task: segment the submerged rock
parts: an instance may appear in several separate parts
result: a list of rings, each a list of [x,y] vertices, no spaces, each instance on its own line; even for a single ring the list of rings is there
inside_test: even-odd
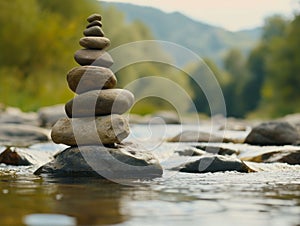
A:
[[[215,172],[234,171],[242,172],[244,173],[253,172],[253,170],[248,167],[244,162],[236,158],[232,158],[216,155],[212,156],[204,156],[194,161],[189,162],[182,165],[177,168],[180,172],[197,173],[206,173],[211,172],[211,173]]]
[[[277,163],[275,162],[282,163],[286,163],[292,165],[300,164],[300,149],[298,150],[294,150],[290,149],[292,150],[281,150],[269,151],[264,153],[249,157],[246,157],[242,158],[243,160],[248,161],[260,163]]]
[[[163,171],[157,159],[148,151],[141,151],[140,148],[133,147],[126,145],[119,145],[114,148],[110,148],[102,146],[84,146],[69,148],[56,155],[54,160],[39,168],[35,173],[36,175],[44,174],[56,177],[79,176],[93,176],[102,177],[108,179],[142,179],[153,178],[162,176]]]
[[[254,145],[281,145],[294,144],[298,142],[299,142],[299,134],[297,130],[293,126],[286,122],[267,122],[259,125],[253,128],[249,135],[246,138],[245,143],[251,144]]]

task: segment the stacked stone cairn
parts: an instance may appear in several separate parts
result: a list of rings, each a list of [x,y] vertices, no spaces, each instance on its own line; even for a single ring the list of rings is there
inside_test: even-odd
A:
[[[88,24],[83,33],[85,37],[80,39],[79,43],[84,49],[77,50],[74,56],[75,61],[81,66],[74,68],[68,72],[67,77],[68,87],[78,95],[65,104],[65,110],[68,117],[58,120],[52,129],[51,135],[52,139],[55,143],[67,145],[71,147],[56,155],[53,161],[39,168],[35,174],[40,174],[45,173],[59,175],[98,175],[106,177],[135,178],[150,178],[162,175],[162,169],[158,162],[151,153],[144,151],[141,152],[136,146],[120,144],[129,134],[129,124],[127,118],[121,115],[131,108],[134,102],[134,95],[128,90],[113,88],[116,86],[117,80],[114,74],[109,68],[113,65],[113,61],[111,57],[105,50],[110,44],[110,40],[106,38],[102,29],[101,15],[97,14],[93,14],[87,18]],[[105,167],[111,167],[107,170]],[[131,166],[127,167],[129,163]]]

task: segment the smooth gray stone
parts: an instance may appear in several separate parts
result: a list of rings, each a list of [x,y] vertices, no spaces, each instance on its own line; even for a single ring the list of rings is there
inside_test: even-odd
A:
[[[102,20],[102,16],[100,14],[94,13],[95,14],[91,14],[87,19],[88,22],[92,22],[96,20],[102,21],[100,20]]]
[[[74,57],[75,61],[82,66],[89,65],[95,66],[106,67],[108,68],[113,65],[113,60],[112,58],[106,51],[102,50],[84,49],[82,49],[75,52]]]
[[[85,27],[87,28],[91,27],[96,26],[102,27],[102,22],[99,20],[95,20],[91,22]]]
[[[245,143],[251,144],[254,145],[282,145],[295,144],[299,142],[299,134],[296,128],[286,122],[267,122],[259,125],[253,128],[252,130],[246,138]]]
[[[33,112],[22,112],[19,108],[11,107],[7,107],[3,109],[3,111],[0,110],[0,124],[18,124],[35,126],[39,126],[38,116],[37,113]]]
[[[0,124],[0,142],[5,143],[5,142],[10,143],[22,144],[26,142],[27,143],[33,143],[47,141],[49,140],[49,131],[45,129],[34,126],[18,124]]]
[[[78,94],[89,91],[93,90],[108,89],[115,87],[117,80],[115,76],[111,70],[107,68],[94,66],[80,66],[82,67],[78,67],[74,68],[68,72],[67,77],[67,81],[70,89],[74,92]]]
[[[162,168],[158,161],[153,155],[153,154],[145,150],[141,150],[140,148],[123,145],[119,145],[114,148],[110,148],[102,146],[84,146],[69,148],[56,155],[54,160],[38,169],[34,174],[56,177],[83,176],[94,176],[113,180],[118,179],[149,179],[159,177],[161,177],[163,172]]]
[[[96,26],[91,26],[93,27],[86,28],[83,32],[84,35],[87,36],[91,36],[104,37],[105,35],[104,31],[100,28],[102,27]]]
[[[60,144],[60,143],[71,146],[83,145],[110,144],[119,143],[126,138],[129,134],[129,126],[128,122],[126,118],[120,115],[108,115],[110,116],[97,117],[77,118],[73,119],[65,118],[60,119],[52,128],[51,137],[54,142]]]
[[[180,172],[197,173],[206,173],[210,172],[212,173],[216,172],[233,171],[248,173],[249,172],[253,172],[253,170],[248,167],[245,163],[240,160],[236,158],[231,158],[223,156],[219,156],[216,155],[212,156],[205,156],[201,157],[197,160],[186,163],[174,169],[178,170],[178,168]]]
[[[99,49],[101,50],[108,47],[110,44],[110,40],[108,38],[104,37],[95,37],[92,36],[88,37],[84,37],[80,39],[79,44],[83,47],[89,49]]]
[[[133,105],[134,101],[134,96],[130,91],[121,89],[109,89],[105,90],[96,90],[83,93],[75,97],[71,100],[65,105],[65,110],[68,117],[72,118],[81,117],[85,117],[98,116],[112,114],[122,114],[126,112]]]
[[[38,111],[39,120],[41,128],[42,127],[47,127],[47,128],[51,127],[61,118],[66,117],[66,114],[64,108],[64,104],[59,104],[57,105],[49,106],[40,108]]]

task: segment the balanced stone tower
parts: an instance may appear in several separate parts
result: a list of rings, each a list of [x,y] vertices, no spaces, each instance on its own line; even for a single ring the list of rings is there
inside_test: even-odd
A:
[[[160,165],[153,155],[147,151],[143,151],[136,145],[120,143],[129,135],[129,124],[127,118],[121,115],[131,108],[134,102],[134,95],[128,90],[113,88],[117,85],[117,80],[115,74],[108,68],[113,65],[113,61],[111,57],[105,50],[110,44],[110,40],[106,38],[102,29],[102,17],[98,14],[93,14],[87,18],[88,24],[83,33],[85,37],[80,39],[79,43],[84,49],[77,50],[74,56],[75,61],[81,66],[74,68],[68,72],[67,77],[68,86],[73,92],[77,94],[74,98],[65,104],[65,110],[68,117],[60,119],[52,128],[51,137],[54,142],[71,146],[55,156],[54,160],[38,169],[34,174],[50,174],[60,176],[75,175],[96,176],[94,175],[105,177],[109,179],[140,178],[150,178],[157,177],[162,175],[162,169]]]

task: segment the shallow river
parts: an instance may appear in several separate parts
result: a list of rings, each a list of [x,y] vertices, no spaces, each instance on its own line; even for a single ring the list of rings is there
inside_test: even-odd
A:
[[[54,179],[41,177],[31,175],[32,167],[12,167],[1,165],[0,188],[0,225],[139,225],[223,225],[263,225],[276,225],[280,226],[287,225],[295,226],[300,224],[300,175],[298,167],[268,172],[246,173],[229,172],[221,173],[191,174],[165,170],[163,177],[149,181],[134,181],[131,186],[111,182],[99,179],[83,178]],[[133,135],[130,139],[142,139],[141,134],[146,133],[147,127],[140,126],[133,129]],[[147,142],[153,140],[152,144],[156,144],[159,151],[159,132],[153,132],[157,135],[148,134]],[[176,134],[176,127],[172,127],[170,131],[165,132],[167,136]],[[151,131],[163,131],[159,127]]]

